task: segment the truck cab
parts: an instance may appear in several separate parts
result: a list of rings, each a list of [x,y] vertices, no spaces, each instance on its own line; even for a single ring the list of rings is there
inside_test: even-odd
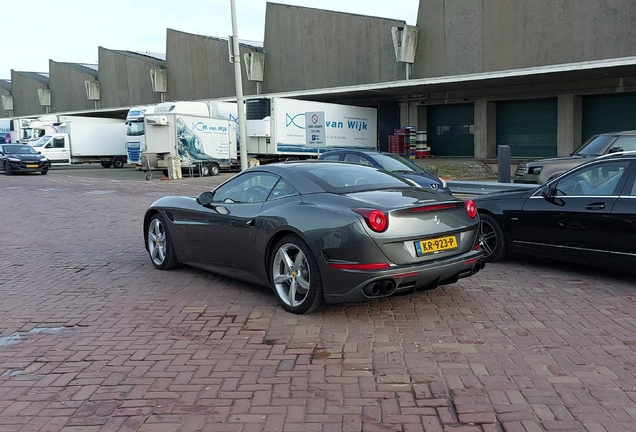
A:
[[[39,152],[44,155],[50,160],[51,164],[62,165],[71,165],[71,154],[70,143],[68,134],[62,133],[57,133],[55,134],[45,135],[30,144]]]
[[[141,154],[146,150],[145,141],[145,127],[144,116],[147,114],[152,114],[155,109],[155,105],[149,106],[139,106],[131,108],[127,114],[126,123],[126,144],[127,162],[132,165],[142,165]]]

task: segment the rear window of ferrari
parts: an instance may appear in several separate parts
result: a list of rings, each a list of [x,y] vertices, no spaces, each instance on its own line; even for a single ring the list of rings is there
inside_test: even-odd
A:
[[[317,163],[303,167],[302,173],[308,178],[317,184],[327,192],[332,193],[347,193],[357,191],[413,187],[417,186],[408,181],[390,173],[372,167],[349,164],[326,164]]]

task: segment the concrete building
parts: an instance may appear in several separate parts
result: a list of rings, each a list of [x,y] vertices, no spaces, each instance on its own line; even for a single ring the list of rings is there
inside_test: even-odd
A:
[[[60,62],[49,60],[49,66],[51,95],[52,101],[51,112],[65,112],[97,108],[94,101],[88,99],[86,92],[85,81],[96,81],[98,78],[98,69],[96,64],[84,64]]]
[[[11,70],[11,82],[14,110],[14,116],[22,116],[40,114],[46,113],[49,107],[40,103],[45,101],[40,99],[41,95],[46,98],[46,93],[49,92],[49,74],[44,72],[27,72]]]
[[[100,106],[103,108],[131,106],[135,105],[154,104],[161,102],[161,93],[153,92],[150,71],[156,69],[165,69],[165,55],[150,53],[140,53],[128,51],[114,50],[99,47],[98,55],[100,92]]]
[[[0,117],[7,117],[11,116],[12,111],[13,110],[9,111],[8,107],[5,107],[3,101],[3,96],[7,97],[11,95],[12,88],[10,80],[0,80]]]
[[[636,71],[627,66],[636,54],[636,30],[631,23],[636,17],[636,3],[629,0],[536,0],[482,0],[467,2],[448,0],[420,0],[417,23],[419,31],[413,77],[422,79],[455,76],[466,77],[435,91],[423,91],[425,87],[418,89],[409,97],[412,111],[417,111],[417,127],[428,129],[428,139],[435,155],[490,157],[496,156],[497,145],[510,145],[514,157],[567,155],[593,134],[617,130],[636,129]],[[517,79],[505,86],[486,81],[480,86],[466,84],[480,75],[498,71],[516,71]],[[576,79],[564,71],[588,68],[591,72]]]
[[[191,34],[167,28],[166,49],[166,65],[168,72],[167,100],[191,100],[222,97],[236,95],[235,84],[234,65],[229,62],[228,39]],[[262,52],[262,44],[256,42],[240,41],[241,62],[245,62],[243,56],[246,52]],[[245,63],[242,68],[243,91],[246,94],[256,94],[256,82],[249,81],[246,72]]]
[[[303,7],[285,5],[267,2],[264,39],[265,67],[263,91],[269,93],[343,86],[391,81],[405,79],[405,66],[396,62],[391,33],[392,26],[405,26],[405,21],[350,14]]]

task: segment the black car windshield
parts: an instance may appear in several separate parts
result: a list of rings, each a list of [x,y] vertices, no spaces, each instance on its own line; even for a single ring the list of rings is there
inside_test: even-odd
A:
[[[593,156],[599,156],[603,154],[611,142],[615,140],[617,136],[611,135],[596,135],[588,140],[577,149],[572,155]]]
[[[399,173],[408,173],[412,172],[421,173],[425,171],[416,164],[405,158],[399,155],[376,154],[378,155],[373,155],[373,159],[384,169],[388,171]]]
[[[355,192],[379,189],[389,189],[415,187],[417,186],[397,176],[385,171],[367,166],[346,164],[346,167],[337,163],[316,163],[314,164],[308,164],[302,172],[307,177],[323,188],[326,192],[333,193],[342,193]]]
[[[31,146],[25,145],[6,145],[4,146],[3,147],[3,153],[8,154],[37,154],[36,150],[34,150]]]

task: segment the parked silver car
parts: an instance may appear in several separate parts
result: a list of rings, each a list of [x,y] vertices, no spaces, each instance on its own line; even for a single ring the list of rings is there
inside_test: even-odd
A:
[[[592,137],[582,145],[573,153],[569,156],[563,157],[541,159],[527,163],[522,163],[518,165],[513,178],[514,183],[542,184],[555,177],[575,167],[601,155],[625,151],[631,151],[636,150],[636,130],[621,132],[600,134]]]

